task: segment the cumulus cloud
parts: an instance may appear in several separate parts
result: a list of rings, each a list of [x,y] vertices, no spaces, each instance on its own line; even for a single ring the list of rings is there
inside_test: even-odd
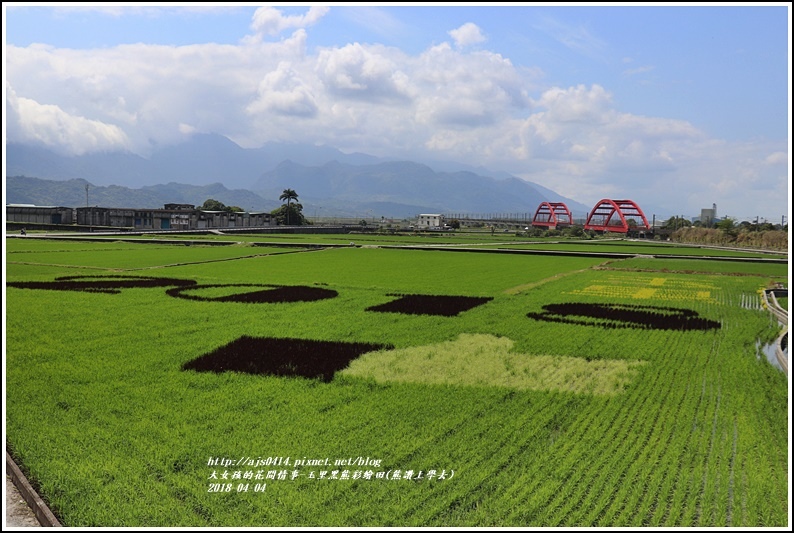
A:
[[[258,34],[276,35],[288,29],[299,28],[305,28],[318,22],[329,11],[329,7],[317,6],[312,6],[305,15],[292,15],[286,16],[278,9],[268,6],[257,8],[250,27]]]
[[[546,108],[545,116],[555,122],[562,123],[572,122],[597,124],[606,120],[612,109],[612,97],[601,85],[594,85],[589,88],[583,85],[565,89],[557,87],[552,88],[544,92],[539,100],[535,104],[535,108]]]
[[[611,94],[600,86],[595,85],[588,87],[550,88],[533,103],[534,112],[521,122],[516,157],[527,163],[528,170],[521,175],[530,180],[554,184],[554,190],[569,197],[609,197],[613,194],[648,200],[658,206],[666,201],[680,206],[680,196],[674,191],[710,190],[716,178],[715,173],[736,174],[736,154],[728,153],[736,147],[709,139],[705,134],[686,121],[634,115],[621,112],[615,108]],[[733,169],[726,165],[725,161],[733,161]]]
[[[477,25],[473,23],[466,23],[458,28],[450,31],[448,33],[453,39],[457,48],[463,48],[474,44],[478,44],[486,41],[486,39]]]
[[[40,103],[28,98],[17,96],[13,88],[7,84],[6,89],[7,128],[8,140],[14,142],[30,142],[43,144],[58,151],[74,155],[79,155],[89,152],[108,150],[126,150],[130,144],[126,135],[118,126],[68,113],[56,105]]]
[[[289,62],[281,62],[275,70],[267,73],[259,85],[257,100],[247,107],[247,111],[254,114],[262,112],[272,112],[282,115],[301,117],[311,117],[317,114],[317,106],[310,87],[291,66]]]
[[[402,99],[409,98],[413,92],[407,77],[398,64],[390,56],[394,53],[380,47],[367,47],[354,43],[340,48],[322,50],[317,57],[316,71],[325,86],[338,96],[356,98],[367,100]]]
[[[257,98],[261,81],[268,72],[277,71],[281,62],[302,62],[305,50],[306,33],[299,29],[289,38],[279,42],[235,46],[214,44],[171,46],[138,44],[91,50],[56,49],[49,46],[7,47],[6,58],[7,77],[13,84],[17,94],[32,101],[51,104],[70,114],[87,117],[123,129],[136,152],[144,154],[153,146],[173,143],[186,138],[185,123],[198,132],[223,132],[231,136],[243,134],[250,127],[245,107]]]
[[[416,100],[416,117],[419,122],[432,126],[458,128],[462,126],[485,126],[524,110],[530,105],[531,101],[527,93],[527,80],[520,75],[509,60],[491,52],[478,52],[467,54],[454,50],[446,43],[430,49],[420,56],[413,71],[413,78],[419,88]]]

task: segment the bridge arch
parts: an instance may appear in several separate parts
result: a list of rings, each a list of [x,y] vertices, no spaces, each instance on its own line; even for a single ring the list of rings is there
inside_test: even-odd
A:
[[[534,215],[532,223],[532,227],[542,227],[554,229],[558,226],[563,225],[570,226],[574,222],[570,211],[565,203],[557,202],[550,202],[544,201],[538,207]]]
[[[588,216],[584,229],[589,230],[608,232],[628,233],[631,230],[651,230],[646,217],[639,206],[631,200],[623,200],[601,199]],[[631,220],[635,224],[629,224]]]

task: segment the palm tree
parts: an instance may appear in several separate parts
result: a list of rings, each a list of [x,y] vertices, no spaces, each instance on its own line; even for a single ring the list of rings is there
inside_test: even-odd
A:
[[[290,203],[292,201],[297,201],[298,196],[295,190],[289,189],[284,189],[278,200],[286,201],[287,205],[286,213],[287,217],[287,225],[289,225],[289,221]]]

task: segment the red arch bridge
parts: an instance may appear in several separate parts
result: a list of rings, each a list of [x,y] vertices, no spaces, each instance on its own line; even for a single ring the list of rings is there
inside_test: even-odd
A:
[[[645,231],[651,229],[646,217],[639,206],[631,200],[622,200],[602,199],[596,205],[589,215],[583,229],[596,231],[626,233],[630,231]]]
[[[559,226],[569,226],[573,224],[573,218],[571,213],[565,203],[557,202],[550,202],[544,201],[538,207],[534,215],[532,223],[532,227],[542,227],[555,229]]]

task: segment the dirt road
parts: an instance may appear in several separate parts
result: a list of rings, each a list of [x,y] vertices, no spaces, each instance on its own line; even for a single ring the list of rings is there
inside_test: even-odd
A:
[[[6,512],[4,525],[4,529],[11,527],[41,527],[33,512],[22,497],[9,476],[6,476]]]

